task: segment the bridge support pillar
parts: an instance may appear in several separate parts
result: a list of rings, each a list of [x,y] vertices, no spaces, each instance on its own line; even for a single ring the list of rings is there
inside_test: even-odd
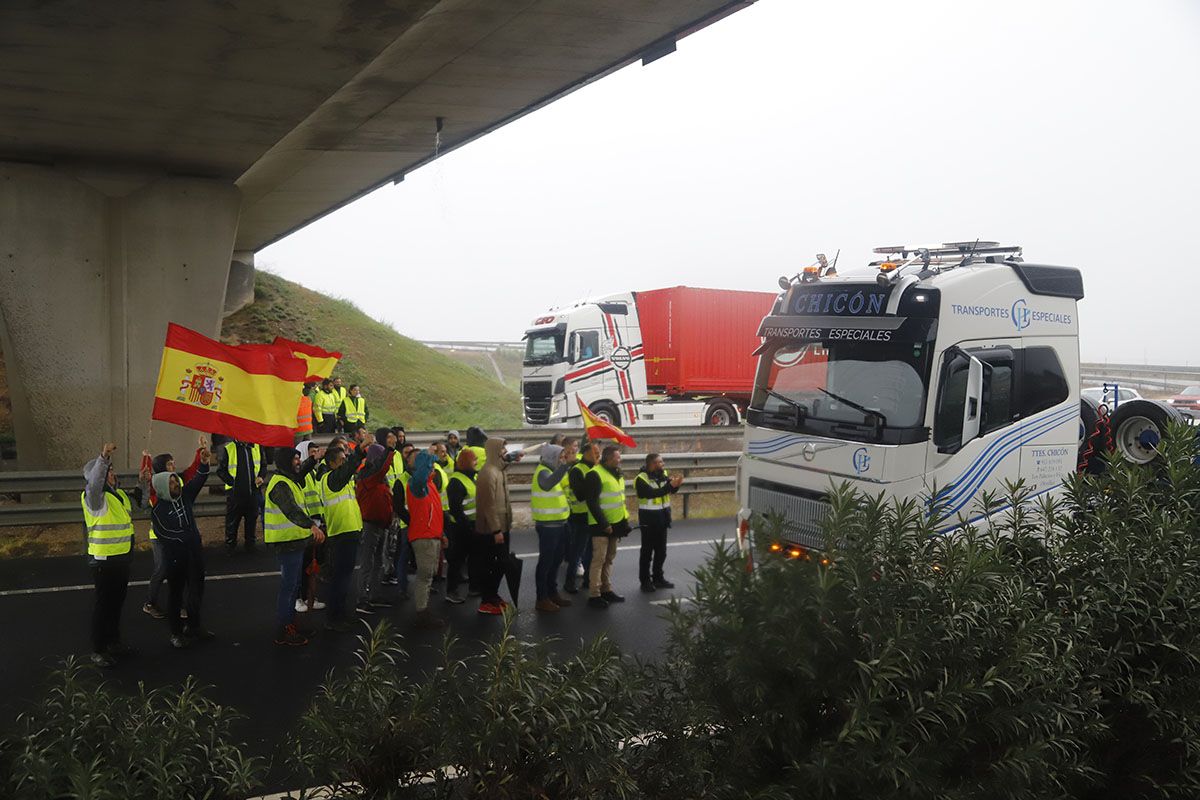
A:
[[[162,422],[151,426],[150,415],[167,323],[175,322],[213,337],[219,332],[241,201],[239,191],[231,183],[204,179],[0,163],[0,341],[5,357],[20,467],[25,468],[80,468],[106,440],[118,443],[118,466],[137,466],[142,449],[172,452],[185,461],[195,446],[195,433]]]

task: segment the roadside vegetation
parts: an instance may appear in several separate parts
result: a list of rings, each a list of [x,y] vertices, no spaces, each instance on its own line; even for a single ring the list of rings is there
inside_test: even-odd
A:
[[[492,372],[466,367],[444,354],[400,334],[389,325],[369,317],[349,300],[328,297],[260,269],[256,274],[255,301],[224,320],[221,339],[226,343],[269,342],[278,336],[312,343],[345,353],[336,370],[346,384],[361,384],[375,424],[402,424],[410,429],[433,430],[466,427],[473,424],[497,428],[512,428],[521,426],[519,386],[503,386]],[[444,330],[429,338],[446,338],[449,334]]]
[[[601,638],[564,660],[507,633],[478,656],[462,658],[451,640],[441,667],[414,681],[397,666],[403,652],[385,627],[364,638],[358,669],[332,675],[291,737],[291,758],[325,797],[677,799],[682,798],[1022,798],[1189,798],[1200,794],[1200,474],[1193,431],[1171,430],[1151,468],[1113,464],[1102,474],[1071,478],[1061,501],[1035,498],[1019,483],[1005,496],[985,499],[997,523],[987,532],[969,526],[955,536],[934,535],[941,525],[917,499],[894,504],[836,489],[825,553],[796,557],[769,551],[780,521],[764,523],[753,572],[737,549],[721,544],[698,572],[695,601],[670,609],[670,646],[657,664],[634,663]],[[8,787],[21,787],[30,766],[60,758],[72,736],[51,705],[32,711],[20,736],[2,748]],[[70,763],[83,772],[114,769],[112,750],[81,747]],[[49,738],[33,733],[46,725],[64,733]]]

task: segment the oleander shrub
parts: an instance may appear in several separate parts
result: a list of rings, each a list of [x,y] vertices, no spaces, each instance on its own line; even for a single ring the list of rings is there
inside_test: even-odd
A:
[[[678,726],[670,744],[692,774],[707,774],[709,786],[676,796],[782,798],[1200,798],[1200,517],[1195,434],[1185,427],[1169,432],[1155,464],[1144,468],[1114,462],[1103,475],[1071,478],[1061,499],[1034,498],[1023,484],[1010,485],[1006,497],[984,496],[979,510],[992,512],[994,523],[987,531],[968,525],[951,536],[937,533],[948,524],[919,499],[891,502],[835,488],[824,554],[792,559],[757,547],[760,564],[748,573],[743,555],[722,545],[698,572],[695,603],[673,609],[669,660],[678,677],[674,693],[691,718]],[[757,526],[769,540],[779,531],[779,519]],[[647,794],[666,797],[652,780]]]
[[[447,637],[439,666],[426,676],[411,677],[401,667],[405,654],[385,623],[363,636],[358,667],[343,676],[331,674],[304,717],[294,738],[295,758],[319,790],[307,796],[318,797],[533,799],[537,798],[579,798],[585,800],[632,797],[637,787],[623,752],[627,739],[641,732],[638,700],[644,690],[643,669],[625,659],[609,641],[599,637],[568,658],[554,657],[545,646],[523,642],[510,633],[507,622],[502,636],[479,654],[458,657],[459,644]]]
[[[141,686],[135,695],[121,693],[99,679],[93,668],[69,659],[64,668],[52,675],[48,693],[35,709],[18,717],[17,732],[0,746],[0,796],[17,800],[41,800],[51,798],[158,800],[165,798],[246,798],[265,775],[265,762],[244,756],[232,741],[231,728],[238,715],[205,698],[200,688],[189,678],[181,687],[148,690]]]

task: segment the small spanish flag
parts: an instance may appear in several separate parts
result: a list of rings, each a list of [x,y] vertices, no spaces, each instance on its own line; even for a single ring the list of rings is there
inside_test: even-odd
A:
[[[228,346],[173,323],[168,328],[151,418],[198,430],[222,434],[239,440],[267,446],[292,446],[296,421],[297,398],[301,395],[307,371],[307,362],[294,356],[289,349],[264,345]]]
[[[286,347],[296,356],[306,361],[308,366],[308,373],[304,382],[318,382],[330,376],[343,353],[336,351],[327,351],[319,347],[282,338],[276,337],[272,345]]]
[[[576,395],[577,401],[580,409],[587,438],[591,440],[606,439],[611,439],[629,447],[636,447],[636,441],[617,426],[599,419],[582,400],[580,396]]]

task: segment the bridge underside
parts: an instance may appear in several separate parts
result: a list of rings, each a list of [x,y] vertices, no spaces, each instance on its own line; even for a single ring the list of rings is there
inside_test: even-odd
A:
[[[0,7],[4,46],[0,51],[0,258],[0,340],[6,360],[20,459],[25,466],[74,466],[91,456],[101,440],[114,439],[132,464],[142,449],[184,449],[193,436],[161,424],[149,435],[149,411],[166,323],[171,320],[215,336],[223,312],[248,302],[253,252],[347,202],[432,160],[438,126],[443,154],[626,64],[670,52],[676,39],[746,5],[750,0],[285,0],[240,5],[214,0],[185,3],[15,0]]]

